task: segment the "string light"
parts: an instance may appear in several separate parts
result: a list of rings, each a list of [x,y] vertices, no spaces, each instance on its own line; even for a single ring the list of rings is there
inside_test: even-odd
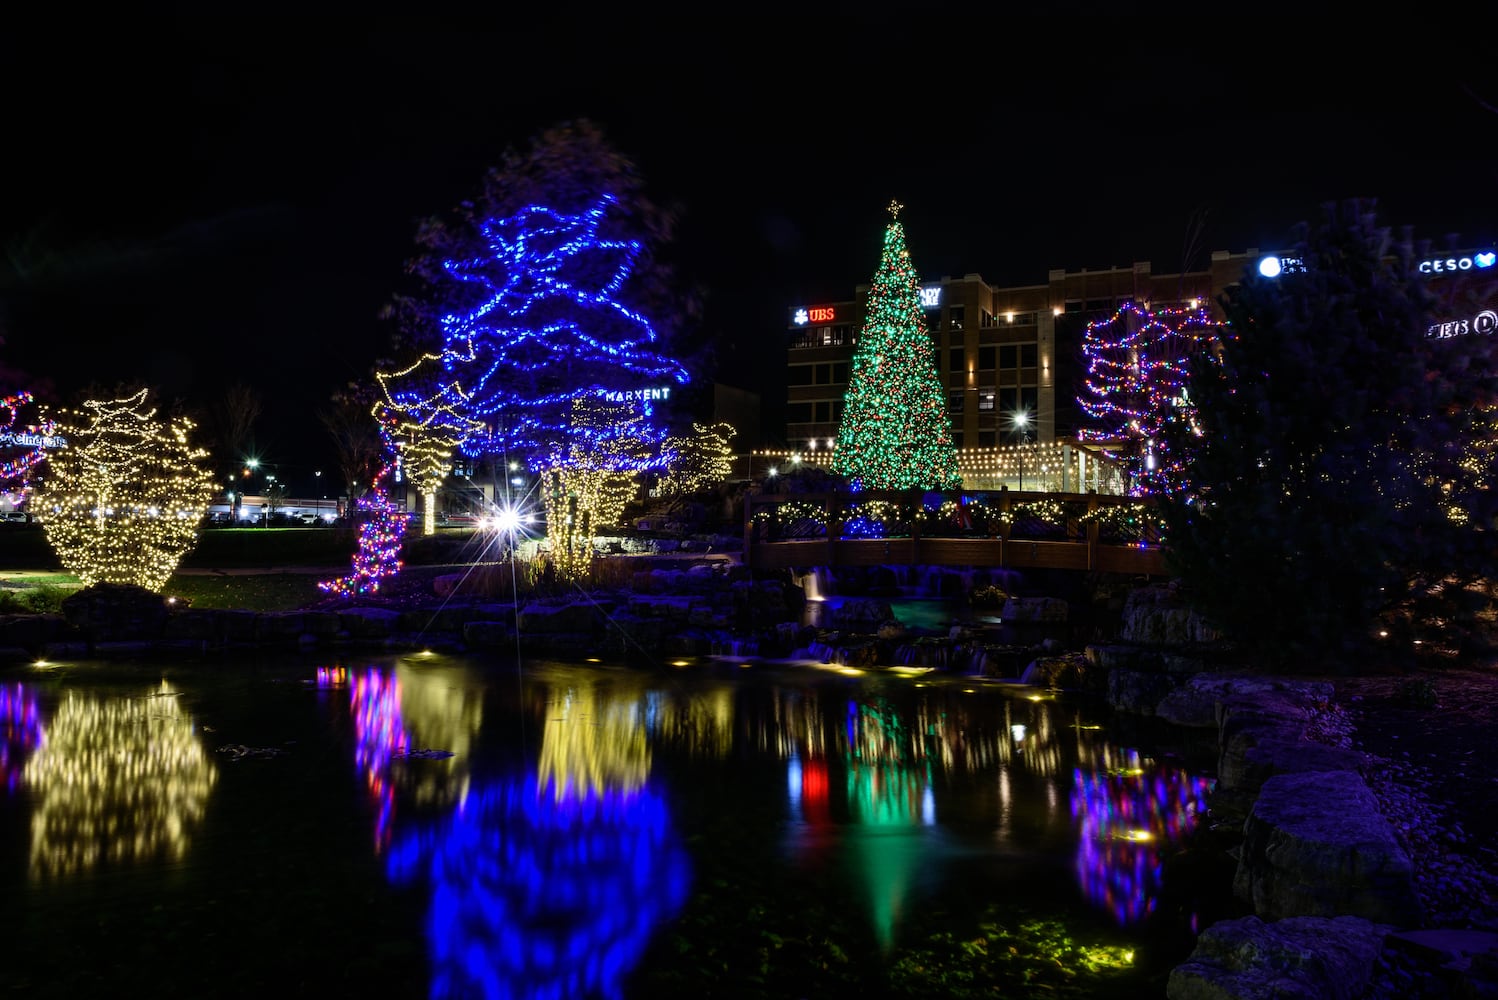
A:
[[[149,390],[143,389],[126,399],[85,402],[84,411],[64,411],[54,425],[70,445],[49,455],[49,476],[37,493],[36,502],[47,514],[44,523],[46,537],[65,569],[77,576],[85,587],[104,582],[139,586],[158,593],[197,540],[199,525],[217,489],[216,479],[206,466],[207,452],[188,443],[195,423],[180,416],[161,421],[146,403]]]
[[[24,449],[20,454],[0,463],[0,496],[13,507],[22,505],[30,487],[29,479],[30,471],[47,457],[45,442],[54,436],[55,426],[49,421],[38,427],[29,428],[29,433],[19,434],[11,430],[22,407],[34,402],[31,393],[24,391],[0,398],[0,412],[5,416],[0,422],[0,445],[18,446]]]
[[[880,262],[868,294],[865,324],[850,366],[850,377],[832,465],[833,471],[849,478],[856,488],[895,489],[914,487],[950,489],[960,485],[948,414],[929,336],[926,331],[918,278],[897,215],[904,206],[891,202],[892,219],[885,231]]]
[[[1088,324],[1081,345],[1089,370],[1076,400],[1093,425],[1079,429],[1080,440],[1124,442],[1119,457],[1133,477],[1130,492],[1136,496],[1171,492],[1180,488],[1191,456],[1173,452],[1169,442],[1179,436],[1169,433],[1169,425],[1183,422],[1190,430],[1196,428],[1195,409],[1189,398],[1188,359],[1201,354],[1214,355],[1224,327],[1201,308],[1142,307],[1131,302],[1122,304],[1111,317]]]
[[[699,492],[726,480],[732,471],[732,453],[730,440],[737,432],[730,424],[721,422],[706,426],[693,422],[691,434],[678,437],[667,437],[663,450],[678,456],[659,485],[661,495],[685,495]]]

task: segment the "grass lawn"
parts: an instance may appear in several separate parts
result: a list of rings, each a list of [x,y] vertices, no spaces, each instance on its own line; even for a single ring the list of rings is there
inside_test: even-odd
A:
[[[306,573],[268,573],[237,575],[193,574],[176,573],[170,578],[162,594],[188,601],[191,607],[202,609],[240,609],[254,611],[284,611],[306,607],[327,596],[316,587],[322,575]],[[77,577],[65,572],[0,570],[0,613],[41,613],[58,611],[62,600],[82,586]]]

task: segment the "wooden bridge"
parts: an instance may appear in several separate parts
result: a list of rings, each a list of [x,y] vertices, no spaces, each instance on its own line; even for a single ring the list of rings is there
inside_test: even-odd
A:
[[[821,493],[759,493],[745,498],[744,561],[754,569],[769,570],[818,566],[929,565],[1059,569],[1153,576],[1167,575],[1160,519],[1153,503],[1147,499],[1111,495],[1013,491],[1004,488],[994,491],[873,491]]]

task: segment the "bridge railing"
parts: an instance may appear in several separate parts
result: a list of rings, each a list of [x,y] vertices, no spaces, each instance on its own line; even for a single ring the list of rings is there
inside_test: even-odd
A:
[[[846,563],[908,563],[1055,566],[1059,568],[1104,569],[1163,573],[1163,522],[1151,499],[1106,495],[1000,489],[989,491],[874,490],[750,495],[745,502],[745,554],[752,565],[765,568]]]

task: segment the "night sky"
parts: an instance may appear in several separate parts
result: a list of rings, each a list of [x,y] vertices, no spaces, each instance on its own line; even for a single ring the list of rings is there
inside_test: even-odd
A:
[[[995,285],[1043,284],[1050,268],[1115,267],[1147,259],[1158,273],[1205,265],[1212,250],[1273,249],[1328,199],[1376,197],[1384,222],[1472,248],[1498,242],[1498,91],[1476,23],[1334,25],[1269,11],[1239,20],[1142,16],[984,19],[962,5],[902,5],[900,17],[782,15],[751,20],[619,20],[570,9],[566,21],[450,18],[448,25],[281,17],[95,23],[85,39],[57,24],[15,25],[0,33],[0,337],[0,387],[68,403],[85,387],[141,378],[165,397],[201,407],[231,383],[252,385],[266,398],[256,446],[295,483],[332,459],[315,411],[345,381],[366,375],[389,341],[378,311],[403,284],[415,221],[468,197],[503,150],[564,119],[592,118],[639,167],[657,201],[682,207],[677,269],[708,292],[700,336],[718,344],[719,371],[700,374],[761,392],[771,426],[781,416],[786,307],[847,296],[874,274],[887,203],[898,197],[914,261],[927,280],[976,272]]]

